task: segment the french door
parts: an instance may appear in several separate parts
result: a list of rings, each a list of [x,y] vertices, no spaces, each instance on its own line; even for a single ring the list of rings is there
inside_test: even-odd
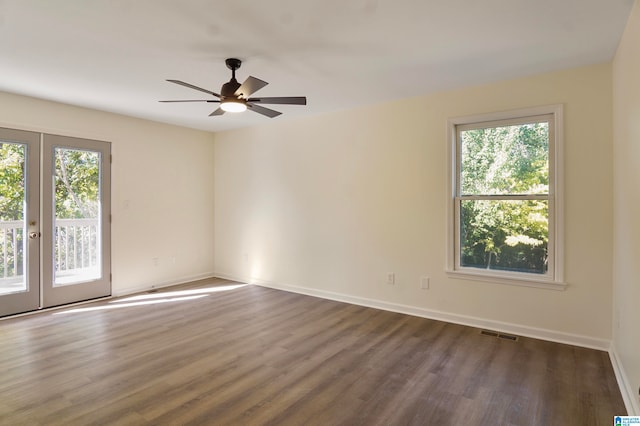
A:
[[[110,295],[111,291],[110,268],[110,144],[105,142],[0,128],[0,316],[30,311]]]

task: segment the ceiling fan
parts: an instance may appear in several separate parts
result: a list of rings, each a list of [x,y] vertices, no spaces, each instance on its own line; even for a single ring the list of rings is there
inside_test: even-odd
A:
[[[220,107],[214,111],[208,116],[217,116],[222,115],[226,112],[241,112],[248,109],[271,118],[273,118],[283,113],[262,106],[257,104],[273,104],[306,105],[306,97],[302,96],[296,97],[249,97],[253,94],[268,84],[268,83],[250,75],[241,85],[235,78],[235,71],[240,68],[242,61],[235,58],[228,58],[225,62],[227,67],[232,70],[232,76],[231,80],[223,84],[219,93],[214,92],[179,80],[167,80],[167,81],[209,94],[219,98],[219,100],[212,99],[186,100],[168,100],[159,102],[197,102],[220,103]]]

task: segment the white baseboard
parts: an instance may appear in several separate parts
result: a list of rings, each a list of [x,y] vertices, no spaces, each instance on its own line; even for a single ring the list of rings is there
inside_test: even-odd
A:
[[[605,351],[609,351],[611,344],[610,340],[552,330],[538,328],[463,315],[372,299],[315,289],[237,276],[232,274],[216,273],[216,277],[253,284],[267,287],[302,294],[369,307],[457,324],[496,331],[560,343]]]
[[[116,290],[112,290],[112,297],[119,297],[165,287],[168,287],[186,283],[200,280],[214,278],[218,276],[214,273],[205,273],[186,276],[170,280],[150,283],[145,284],[133,287],[128,287]]]
[[[640,404],[636,396],[635,391],[632,387],[629,377],[626,373],[623,365],[613,345],[610,346],[609,353],[612,365],[621,393],[629,416],[640,416]]]

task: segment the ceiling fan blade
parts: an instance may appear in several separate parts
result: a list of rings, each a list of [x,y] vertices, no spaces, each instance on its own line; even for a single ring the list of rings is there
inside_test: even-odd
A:
[[[210,94],[219,98],[221,98],[219,94],[197,86],[178,80],[174,80],[168,79],[170,80],[165,80],[169,82],[170,82],[190,88],[196,90],[206,93]]]
[[[162,100],[158,102],[166,103],[185,102],[201,102],[214,103],[218,103],[221,101],[217,100]]]
[[[277,116],[282,114],[282,113],[271,109],[247,102],[247,106],[253,111],[266,116],[270,118],[273,118]]]
[[[251,98],[247,100],[250,102],[256,102],[264,104],[279,104],[302,105],[307,105],[306,97],[302,96],[303,97],[261,97]]]
[[[217,116],[222,115],[226,112],[225,111],[221,109],[223,108],[218,108],[210,114],[208,115],[211,116]]]
[[[242,96],[245,100],[252,94],[256,92],[267,85],[268,83],[252,76],[249,76],[235,92],[234,94],[237,96],[243,95]]]

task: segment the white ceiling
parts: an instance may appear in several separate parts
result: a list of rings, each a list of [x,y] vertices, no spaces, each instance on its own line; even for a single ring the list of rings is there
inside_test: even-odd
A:
[[[402,98],[612,60],[634,0],[181,0],[0,0],[0,90],[210,131],[218,131]],[[231,77],[223,59],[234,56],[244,61],[236,76],[240,82],[251,75],[271,83],[258,93],[262,96],[308,96],[308,106],[269,106],[285,114],[273,119],[249,112],[209,118],[216,105],[204,103],[158,103],[170,99],[205,99],[208,95],[164,81],[175,78],[219,93],[220,86]]]

